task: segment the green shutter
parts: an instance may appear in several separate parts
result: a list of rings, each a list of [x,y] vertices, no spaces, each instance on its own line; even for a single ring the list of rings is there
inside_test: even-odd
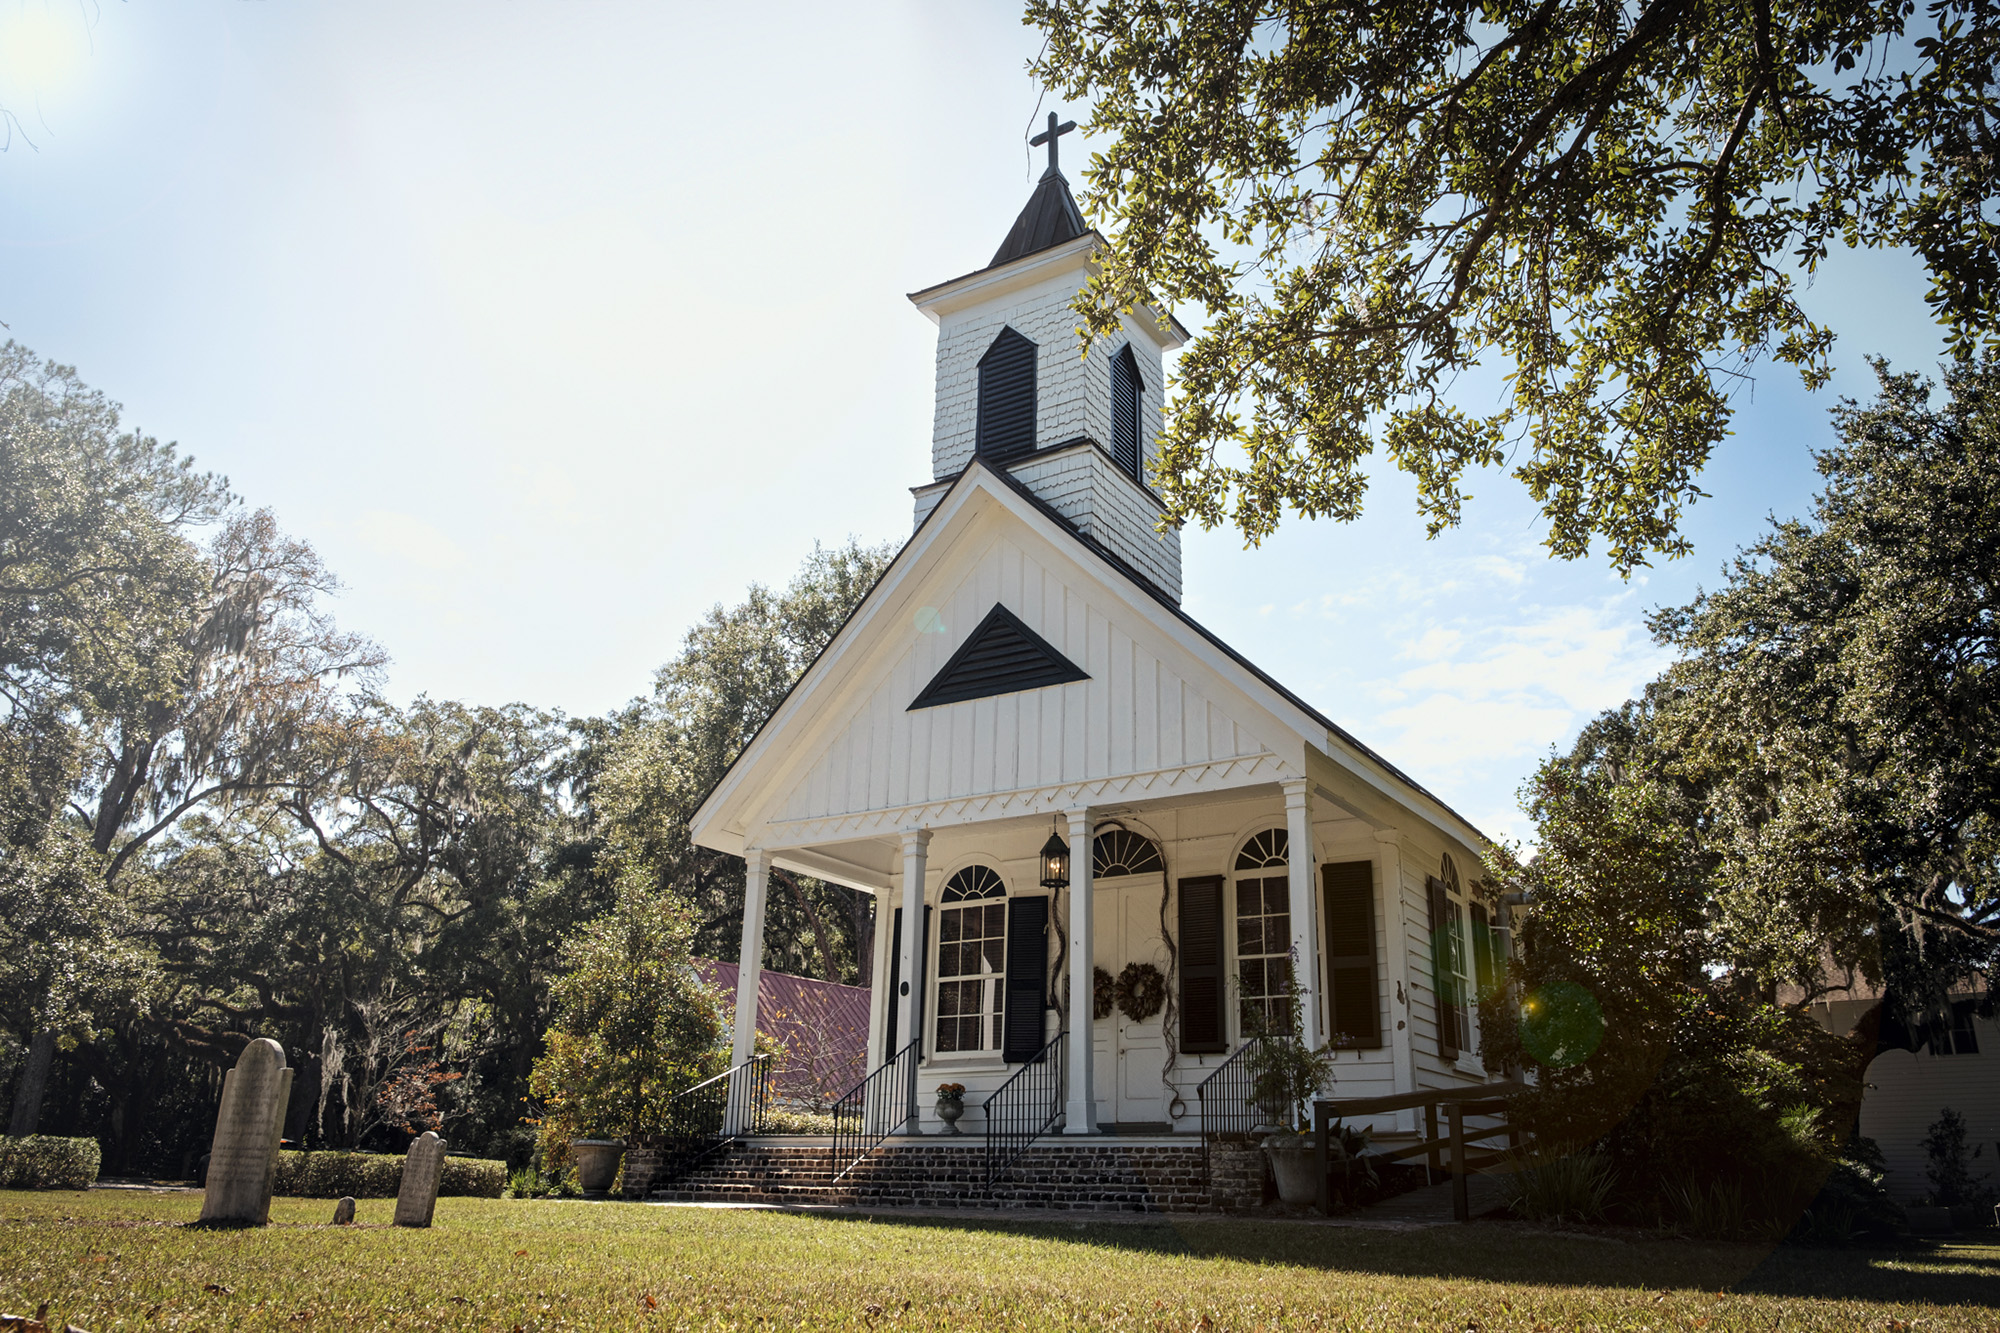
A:
[[[1445,1062],[1456,1062],[1460,1050],[1456,1024],[1455,1008],[1457,1000],[1454,981],[1449,966],[1449,955],[1445,932],[1449,915],[1447,907],[1447,890],[1443,882],[1435,877],[1427,877],[1433,987],[1439,1052]]]
[[[1374,913],[1373,862],[1367,861],[1328,863],[1322,867],[1330,1034],[1344,1034],[1353,1049],[1381,1049],[1382,1043]]]

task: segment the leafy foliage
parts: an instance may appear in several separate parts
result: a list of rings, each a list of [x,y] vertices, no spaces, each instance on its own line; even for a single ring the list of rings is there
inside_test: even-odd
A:
[[[694,926],[685,905],[631,877],[624,882],[612,910],[581,927],[563,947],[564,970],[554,983],[555,1016],[529,1084],[544,1101],[542,1132],[544,1162],[553,1164],[569,1140],[587,1137],[623,1137],[629,1145],[644,1145],[660,1132],[669,1097],[727,1066],[722,996],[699,979],[689,959]]]
[[[100,1162],[100,1150],[95,1138],[33,1136],[0,1138],[0,1188],[87,1190],[97,1179]]]
[[[1995,246],[1993,122],[2000,12],[1979,0],[1892,4],[1719,0],[1617,4],[1564,0],[1469,4],[1317,2],[1258,7],[1200,0],[1030,0],[1028,17],[1047,37],[1032,71],[1050,86],[1093,103],[1091,129],[1115,140],[1089,167],[1083,207],[1111,233],[1110,249],[1078,308],[1096,336],[1148,294],[1200,309],[1207,323],[1183,355],[1163,443],[1161,485],[1173,518],[1234,523],[1253,543],[1272,532],[1286,504],[1309,516],[1355,517],[1366,491],[1365,460],[1378,445],[1417,482],[1419,508],[1433,535],[1459,520],[1468,470],[1508,464],[1548,517],[1550,551],[1573,559],[1601,538],[1618,570],[1687,551],[1680,511],[1700,497],[1697,475],[1730,421],[1730,391],[1762,357],[1793,365],[1810,388],[1827,380],[1832,336],[1806,312],[1801,286],[1834,245],[1910,247],[1933,278],[1927,299],[1960,358],[2000,346],[2000,246]],[[1506,371],[1505,400],[1483,413],[1451,401],[1458,377],[1489,362]]]

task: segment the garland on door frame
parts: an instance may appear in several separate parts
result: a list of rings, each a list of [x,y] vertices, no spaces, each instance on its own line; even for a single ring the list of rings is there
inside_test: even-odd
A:
[[[1134,963],[1126,965],[1115,984],[1115,1000],[1120,1011],[1134,1022],[1144,1022],[1161,1011],[1166,1001],[1166,981],[1159,968],[1150,963]]]
[[[1109,1017],[1113,1010],[1115,1001],[1115,981],[1104,968],[1094,968],[1093,985],[1093,1020],[1102,1020]]]

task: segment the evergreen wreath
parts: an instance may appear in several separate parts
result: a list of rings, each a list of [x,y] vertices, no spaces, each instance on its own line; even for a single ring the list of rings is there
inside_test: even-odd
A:
[[[1133,1021],[1140,1022],[1151,1018],[1163,1009],[1166,996],[1165,979],[1159,968],[1149,963],[1131,963],[1123,969],[1116,982],[1115,999],[1119,1010]]]
[[[1100,967],[1094,969],[1093,982],[1093,1020],[1101,1020],[1109,1017],[1113,1010],[1115,1001],[1115,981],[1107,971]]]

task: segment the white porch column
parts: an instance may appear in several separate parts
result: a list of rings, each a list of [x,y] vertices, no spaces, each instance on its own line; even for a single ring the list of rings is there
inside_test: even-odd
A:
[[[768,882],[768,856],[763,850],[752,848],[745,852],[746,876],[743,927],[740,953],[732,1064],[740,1065],[754,1055]]]
[[[890,1001],[900,1005],[898,1027],[899,1048],[916,1039],[919,1055],[922,1051],[924,922],[923,917],[928,844],[932,836],[929,830],[912,830],[902,835],[903,894],[902,899],[903,928],[898,942],[900,975],[899,993]],[[906,1132],[918,1132],[919,1112],[914,1061],[906,1091]],[[884,1061],[895,1055],[896,1051],[884,1051]]]
[[[1316,884],[1317,878],[1306,780],[1298,779],[1282,782],[1287,814],[1289,856],[1288,879],[1293,952],[1296,958],[1295,984],[1301,989],[1303,1038],[1308,1049],[1318,1049],[1322,1039],[1324,997],[1321,976]]]
[[[1409,1025],[1409,967],[1410,941],[1402,882],[1400,832],[1391,828],[1375,830],[1374,838],[1378,848],[1376,859],[1381,889],[1381,912],[1385,941],[1384,959],[1385,977],[1389,988],[1388,1029],[1384,1035],[1391,1054],[1394,1093],[1403,1094],[1417,1090],[1411,1029]],[[1417,1129],[1417,1111],[1395,1112],[1394,1123],[1398,1130]]]
[[[1065,1134],[1093,1134],[1097,1129],[1093,1082],[1094,906],[1092,847],[1089,810],[1069,810],[1070,884],[1069,938],[1070,974],[1068,1013],[1068,1085]]]

